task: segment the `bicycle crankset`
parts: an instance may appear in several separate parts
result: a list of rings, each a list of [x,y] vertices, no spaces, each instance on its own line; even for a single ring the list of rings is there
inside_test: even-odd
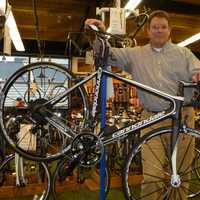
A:
[[[92,165],[95,165],[100,160],[102,156],[104,151],[104,147],[102,142],[99,137],[91,133],[81,133],[77,135],[72,142],[72,146],[71,147],[74,158],[79,158],[79,162],[81,166],[88,167]]]

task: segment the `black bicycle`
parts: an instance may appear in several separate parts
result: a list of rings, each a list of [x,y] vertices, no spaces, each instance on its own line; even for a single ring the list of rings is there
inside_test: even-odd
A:
[[[121,76],[112,72],[105,70],[109,49],[107,45],[105,33],[101,33],[96,27],[89,27],[96,35],[101,45],[101,50],[95,59],[96,71],[85,78],[76,78],[66,67],[53,63],[44,62],[31,64],[20,69],[9,78],[2,89],[0,108],[0,120],[4,136],[8,143],[21,155],[29,159],[44,161],[54,160],[59,158],[66,157],[70,160],[70,165],[73,166],[68,173],[74,170],[77,165],[86,167],[90,167],[99,162],[104,151],[105,146],[117,141],[125,138],[131,134],[137,134],[139,130],[171,117],[172,121],[171,127],[165,127],[153,130],[141,138],[140,142],[130,151],[125,167],[123,177],[124,193],[126,199],[145,199],[155,193],[158,195],[158,199],[172,199],[177,196],[181,200],[181,188],[188,197],[194,197],[199,195],[200,189],[198,170],[199,170],[199,151],[196,145],[196,150],[197,156],[192,156],[192,160],[184,170],[178,166],[176,161],[178,148],[178,142],[180,137],[188,137],[192,140],[188,144],[183,146],[186,155],[194,141],[198,141],[200,135],[199,131],[187,127],[187,123],[181,124],[181,112],[184,100],[183,91],[183,87],[195,87],[199,90],[199,83],[190,83],[180,82],[180,92],[177,96],[173,96],[166,93]],[[169,108],[137,123],[130,124],[118,130],[108,133],[103,130],[97,131],[97,122],[100,118],[98,109],[101,84],[104,75],[134,86],[139,89],[163,99],[169,102]],[[136,177],[132,167],[135,156],[139,153],[143,146],[156,137],[160,137],[162,135],[169,135],[171,139],[167,145],[161,140],[166,157],[165,162],[160,164],[160,166],[155,166],[149,161],[152,172],[154,167],[162,172],[161,176],[156,176],[157,180],[145,182],[142,174]],[[15,106],[11,106],[13,89],[21,98],[25,96],[18,91],[16,84],[23,81],[28,90],[31,84],[30,77],[30,73],[40,90],[41,98],[26,101],[24,108],[18,108]],[[8,109],[16,111],[19,115],[23,111],[23,116],[32,128],[24,136],[10,135],[5,125],[6,113]],[[93,103],[91,109],[89,106],[85,89],[84,84],[95,78],[95,90]],[[47,139],[50,131],[46,128],[50,125],[55,128],[64,136],[58,141],[52,142]],[[34,137],[38,141],[44,138],[45,148],[45,155],[28,145]],[[154,184],[159,183],[158,189],[151,191],[144,196],[141,196],[141,192],[142,185]],[[66,90],[58,93],[53,97],[49,94],[53,84],[63,84]],[[62,110],[64,114],[62,117],[57,115],[57,110]],[[74,117],[79,116],[79,123],[74,123]],[[42,134],[38,135],[38,127],[42,128]],[[45,76],[40,76],[41,71],[45,72]],[[183,155],[181,163],[183,163],[185,156]],[[136,189],[133,193],[131,189]],[[23,139],[26,138],[26,143]],[[37,141],[35,146],[37,147]]]

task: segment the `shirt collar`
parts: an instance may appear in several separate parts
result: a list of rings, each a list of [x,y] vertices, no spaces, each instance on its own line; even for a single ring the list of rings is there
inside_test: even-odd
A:
[[[171,44],[170,40],[169,42],[168,40],[162,48],[161,47],[159,51],[159,48],[154,48],[150,45],[152,44],[149,44],[150,47],[153,51],[158,53],[163,52],[169,48]]]

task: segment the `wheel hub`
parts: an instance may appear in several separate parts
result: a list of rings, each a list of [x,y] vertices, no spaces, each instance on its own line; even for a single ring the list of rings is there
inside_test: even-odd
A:
[[[176,188],[180,187],[181,183],[180,176],[178,175],[172,175],[171,180],[171,185]]]
[[[32,118],[39,124],[43,125],[46,124],[45,116],[48,116],[48,118],[50,114],[49,113],[51,112],[46,112],[47,110],[51,111],[51,110],[50,106],[44,106],[44,103],[48,102],[47,101],[46,99],[42,98],[40,99],[36,99],[36,100],[29,103],[29,113]]]

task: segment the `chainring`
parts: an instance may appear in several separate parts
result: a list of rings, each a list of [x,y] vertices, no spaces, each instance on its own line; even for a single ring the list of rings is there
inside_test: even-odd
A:
[[[102,142],[98,136],[92,133],[85,133],[85,132],[77,135],[72,142],[71,147],[74,158],[80,157],[79,158],[79,162],[81,166],[88,167],[94,165],[99,162],[102,156],[104,151],[104,147]]]

